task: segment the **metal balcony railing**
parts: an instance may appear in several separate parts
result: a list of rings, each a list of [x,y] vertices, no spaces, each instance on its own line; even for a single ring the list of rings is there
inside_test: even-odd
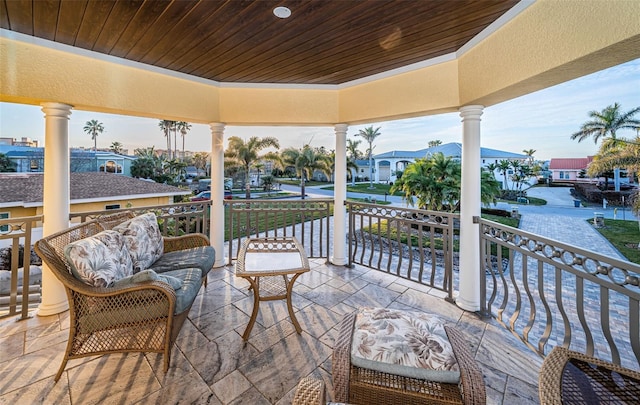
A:
[[[104,211],[99,211],[75,213],[70,213],[70,220],[73,222],[85,222],[96,218],[103,215],[126,211],[131,211],[138,215],[149,212],[154,212],[157,217],[161,233],[165,236],[178,236],[191,233],[203,233],[209,236],[210,211],[211,201],[199,201],[197,202],[179,203],[173,204],[119,209]]]
[[[486,273],[480,284],[482,313],[493,317],[533,350],[544,356],[553,346],[562,345],[634,369],[640,369],[640,266],[611,258],[480,218],[481,268]],[[457,284],[457,229],[458,215],[360,203],[346,202],[348,213],[348,229],[347,240],[349,265],[357,264],[421,283],[445,292],[451,301]],[[331,253],[332,200],[306,200],[226,201],[226,237],[229,242],[229,264],[236,256],[242,239],[251,236],[297,236],[311,258],[329,258]],[[29,255],[20,256],[20,245],[29,246],[40,237],[42,216],[0,220],[0,248],[11,248],[9,270],[5,270],[0,299],[0,317],[20,315],[23,320],[40,300],[40,282],[34,283],[28,272],[20,272],[21,267],[27,268],[34,263]],[[210,201],[134,208],[135,213],[154,211],[158,217],[164,235],[176,235],[195,232],[208,234]],[[116,210],[70,214],[72,221],[85,221]]]
[[[457,254],[454,254],[457,239],[455,235],[454,224],[460,215],[450,213],[418,210],[372,204],[346,202],[349,221],[348,235],[349,265],[354,263],[418,282],[446,292],[449,300],[453,300],[453,289],[454,267],[457,268]]]
[[[325,199],[308,199],[306,200],[239,200],[225,201],[226,218],[225,223],[226,240],[228,240],[228,261],[229,265],[237,257],[242,241],[248,237],[259,237],[292,236],[296,237],[304,247],[309,258],[329,258],[331,250],[330,239],[333,200]]]
[[[42,263],[39,259],[29,248],[33,244],[34,238],[40,238],[41,232],[34,236],[34,230],[42,220],[42,216],[0,219],[0,259],[4,262],[0,264],[0,317],[19,315],[21,320],[29,317],[29,310],[37,307],[41,300],[41,270],[37,265]]]
[[[633,369],[640,369],[640,266],[632,263],[606,257],[596,253],[493,222],[480,219],[481,254],[481,269],[485,271],[487,277],[481,279],[482,309],[485,314],[492,316],[533,350],[544,356],[555,346],[560,345]]]

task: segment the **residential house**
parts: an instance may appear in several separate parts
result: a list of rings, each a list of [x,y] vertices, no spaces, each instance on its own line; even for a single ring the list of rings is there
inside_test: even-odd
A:
[[[588,166],[593,160],[593,156],[588,156],[583,158],[551,158],[549,165],[549,169],[551,173],[551,181],[575,181],[581,178],[581,172],[586,172]]]
[[[26,137],[22,137],[19,141],[15,138],[5,137],[0,137],[0,145],[18,146],[37,147],[39,146],[39,142],[36,140],[31,140],[33,139]]]
[[[169,204],[174,202],[174,197],[178,197],[191,194],[190,190],[185,190],[175,187],[125,176],[115,176],[107,173],[85,172],[83,173],[71,173],[70,196],[70,212],[80,212],[97,211],[130,207],[137,207]],[[40,215],[43,213],[43,173],[0,173],[0,218],[10,218]]]
[[[433,155],[437,153],[441,153],[445,156],[458,160],[462,160],[462,144],[453,142],[415,151],[408,151],[396,150],[380,154],[374,156],[375,162],[375,182],[394,182],[397,178],[397,173],[404,171],[409,164],[414,162],[418,159]],[[516,161],[524,163],[531,159],[527,155],[494,149],[482,147],[480,149],[480,167],[486,167],[490,164],[496,164],[503,160]],[[503,186],[507,183],[502,172],[495,170],[494,173],[496,180],[500,181]],[[507,172],[507,178],[515,173],[511,170]]]
[[[137,159],[134,157],[118,154],[108,151],[99,151],[95,152],[91,150],[82,148],[72,148],[70,151],[70,172],[95,172],[97,167],[100,172],[120,174],[131,177],[131,163]],[[14,145],[4,145],[0,144],[0,153],[4,154],[11,160],[16,163],[16,169],[18,173],[37,172],[44,172],[44,160],[45,152],[43,147],[38,147]]]

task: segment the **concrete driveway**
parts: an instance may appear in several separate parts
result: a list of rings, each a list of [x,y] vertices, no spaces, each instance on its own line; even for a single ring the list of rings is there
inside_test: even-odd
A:
[[[534,187],[527,190],[527,196],[543,199],[547,201],[547,206],[574,207],[574,199],[570,192],[570,187]]]

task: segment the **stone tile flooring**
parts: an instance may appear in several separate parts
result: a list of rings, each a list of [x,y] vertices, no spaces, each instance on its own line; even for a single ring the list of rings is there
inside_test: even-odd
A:
[[[69,323],[67,313],[48,317],[36,317],[23,321],[4,319],[0,323],[0,404],[166,404],[290,404],[298,380],[311,374],[326,381],[329,399],[334,397],[331,379],[331,353],[337,325],[343,316],[359,306],[381,306],[398,309],[426,311],[439,314],[445,321],[456,324],[467,334],[470,347],[485,374],[488,404],[538,404],[537,386],[538,374],[542,359],[493,321],[481,319],[445,301],[443,293],[415,283],[361,267],[351,269],[325,264],[324,260],[310,260],[312,271],[301,276],[294,287],[293,307],[304,332],[298,335],[289,319],[285,301],[262,301],[258,318],[247,345],[243,345],[241,335],[249,319],[253,303],[247,282],[234,276],[232,267],[216,268],[210,273],[208,288],[202,288],[173,349],[170,370],[165,374],[162,370],[162,356],[158,354],[115,354],[70,361],[59,382],[54,384],[53,379],[65,350]]]

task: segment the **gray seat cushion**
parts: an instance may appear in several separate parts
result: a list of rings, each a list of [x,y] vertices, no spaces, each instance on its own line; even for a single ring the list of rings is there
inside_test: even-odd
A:
[[[171,252],[167,252],[149,267],[159,274],[175,270],[189,268],[197,268],[201,270],[203,277],[207,275],[210,270],[213,266],[215,259],[215,250],[210,246],[199,247]]]
[[[164,275],[175,277],[183,282],[181,288],[175,290],[176,296],[176,307],[174,313],[179,314],[188,309],[192,304],[202,284],[201,270],[197,268],[189,268],[185,269],[175,270],[164,273]]]

